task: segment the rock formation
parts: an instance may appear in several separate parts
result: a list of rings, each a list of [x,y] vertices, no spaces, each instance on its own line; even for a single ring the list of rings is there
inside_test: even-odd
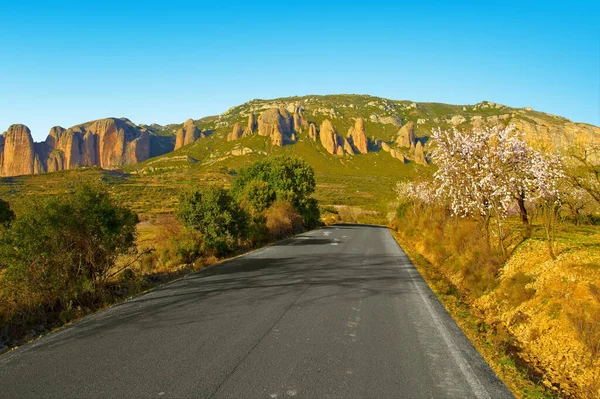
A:
[[[448,122],[455,126],[457,126],[465,122],[466,120],[466,118],[464,116],[460,115],[454,115]]]
[[[293,131],[293,123],[292,118],[288,111],[284,109],[272,108],[263,112],[258,119],[258,135],[270,137],[273,145],[282,146],[285,141],[288,141]]]
[[[187,145],[192,143],[197,140],[197,139],[202,137],[201,133],[194,123],[193,119],[189,119],[183,124],[183,129],[185,133],[184,145]]]
[[[427,161],[425,157],[424,150],[424,148],[421,142],[422,141],[418,141],[415,147],[415,163],[423,165],[427,165]]]
[[[284,141],[284,137],[281,131],[276,127],[271,134],[271,144],[277,146],[283,146]]]
[[[343,138],[343,150],[350,155],[355,155],[355,152],[353,147],[347,138]]]
[[[79,125],[66,129],[57,126],[51,129],[46,140],[40,143],[34,143],[29,129],[23,125],[12,125],[0,142],[0,176],[12,176],[57,171],[85,166],[99,166],[104,168],[127,164],[138,163],[150,158],[150,136],[147,130],[141,129],[126,119],[108,118]]]
[[[320,132],[319,136],[322,144],[329,153],[335,155],[343,155],[344,152],[343,147],[343,141],[336,131],[335,128],[330,120],[326,118],[323,122],[320,127]]]
[[[257,121],[256,123],[256,118],[254,112],[253,112],[249,115],[248,119],[248,123],[247,126],[244,130],[243,133],[243,137],[246,137],[251,135],[256,129]]]
[[[390,148],[390,150],[389,152],[392,157],[399,160],[403,163],[407,162],[404,156],[401,152],[396,149]]]
[[[231,155],[236,156],[241,156],[249,154],[254,152],[251,148],[245,147],[241,148],[235,148],[231,150]]]
[[[176,135],[175,150],[192,143],[203,136],[199,129],[196,126],[192,119],[188,119],[183,125],[177,132]]]
[[[317,139],[317,128],[315,124],[313,123],[311,123],[307,126],[309,126],[308,131],[309,138],[314,141],[318,140]]]
[[[303,114],[303,110],[300,106],[296,106],[294,111],[293,120],[293,125],[294,131],[299,132],[301,131],[303,127],[307,125],[307,121],[304,118]]]
[[[239,123],[236,122],[233,127],[233,129],[231,133],[227,135],[227,141],[232,141],[240,139],[244,133],[243,129],[242,128]]]
[[[32,174],[35,172],[36,156],[34,148],[34,143],[29,128],[23,125],[18,124],[9,126],[4,141],[3,176],[14,176],[28,174]]]
[[[411,121],[409,121],[399,130],[398,135],[396,142],[400,147],[411,147],[415,140],[414,129],[414,123]]]
[[[185,134],[182,128],[178,130],[176,134],[176,140],[174,148],[174,150],[176,150],[184,146],[185,138]]]
[[[348,137],[356,152],[366,154],[364,153],[368,153],[368,141],[365,130],[363,118],[357,118],[354,126],[349,129],[348,133]]]

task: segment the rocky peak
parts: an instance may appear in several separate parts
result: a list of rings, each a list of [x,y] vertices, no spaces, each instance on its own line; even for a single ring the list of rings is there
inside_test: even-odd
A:
[[[185,134],[183,128],[181,128],[177,130],[176,135],[176,139],[175,143],[174,150],[176,150],[184,146],[185,138]]]
[[[199,137],[200,139],[201,134],[199,130],[194,123],[193,119],[189,119],[184,123],[183,127],[184,135],[184,145],[190,144],[197,140]]]
[[[49,146],[54,147],[57,142],[61,139],[66,131],[66,129],[60,126],[55,126],[51,128],[47,137],[46,142]]]
[[[244,129],[243,134],[244,137],[251,135],[256,129],[257,126],[256,117],[253,111],[249,116],[248,119],[248,123],[246,128]]]
[[[424,147],[421,141],[417,141],[417,142],[415,146],[415,163],[423,165],[427,165],[427,161],[425,157],[424,151]]]
[[[363,154],[368,153],[368,141],[364,125],[364,121],[362,117],[357,118],[354,126],[349,129],[348,136],[351,141],[351,143],[356,151]]]
[[[258,119],[258,135],[270,137],[273,144],[279,146],[283,145],[284,141],[287,141],[293,132],[293,124],[292,117],[286,109],[276,108],[272,108],[262,112]]]
[[[307,126],[309,126],[308,133],[310,139],[316,142],[318,133],[317,132],[317,128],[315,124],[313,123],[311,123]]]
[[[336,130],[332,123],[329,119],[325,119],[320,127],[320,135],[321,142],[324,147],[330,154],[337,155],[343,155],[344,152],[343,147],[343,141],[339,135],[338,135]]]
[[[294,131],[298,132],[302,130],[303,127],[307,125],[307,121],[304,119],[303,112],[303,108],[299,105],[298,104],[295,108],[293,117]]]
[[[33,174],[35,171],[35,162],[36,156],[34,148],[34,143],[29,128],[21,124],[17,124],[9,126],[4,140],[2,172],[4,176],[14,176],[28,174]]]
[[[202,137],[202,135],[200,131],[195,124],[193,119],[188,119],[178,131],[177,130],[175,145],[174,149],[176,150],[184,146],[192,143],[198,139]]]
[[[150,158],[150,139],[147,130],[139,128],[128,120],[124,118],[106,118],[65,129],[58,126],[51,129],[46,140],[41,143],[34,143],[28,128],[22,125],[14,125],[9,128],[0,156],[0,175],[9,176],[56,171],[84,166],[91,166],[110,167],[119,165],[137,163]]]
[[[236,122],[233,127],[233,129],[231,133],[227,135],[227,141],[232,141],[240,139],[244,133],[243,129],[242,128],[238,122]]]
[[[411,147],[414,143],[415,139],[414,130],[414,123],[411,121],[409,121],[399,130],[398,135],[396,142],[400,147]]]

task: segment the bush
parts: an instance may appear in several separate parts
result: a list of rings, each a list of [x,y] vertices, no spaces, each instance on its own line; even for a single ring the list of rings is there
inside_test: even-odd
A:
[[[202,249],[204,246],[203,237],[199,232],[192,229],[186,229],[178,235],[172,238],[170,242],[169,253],[171,257],[170,262],[177,265],[182,264],[194,264],[195,261],[202,256]]]
[[[238,196],[241,205],[252,215],[258,215],[270,206],[275,199],[275,192],[269,185],[267,182],[260,180],[251,180],[246,186],[242,188]]]
[[[202,234],[203,240],[203,249],[212,251],[217,255],[225,254],[236,248],[240,239],[244,237],[247,231],[248,216],[235,202],[227,190],[217,187],[210,187],[202,191],[198,189],[183,193],[180,197],[178,216],[185,226]]]
[[[15,218],[15,214],[14,213],[10,208],[9,203],[0,199],[0,226],[9,227],[9,226]]]
[[[279,239],[290,236],[301,231],[303,224],[303,218],[289,201],[277,201],[265,212],[266,226],[270,236],[274,239]]]
[[[304,223],[307,228],[313,228],[317,226],[320,218],[320,214],[316,200],[309,196],[314,193],[316,184],[314,176],[314,170],[303,160],[287,156],[269,158],[256,162],[248,167],[241,170],[233,186],[232,191],[235,197],[242,203],[251,203],[254,210],[265,209],[274,201],[289,201],[304,219]]]
[[[296,207],[298,212],[302,217],[304,226],[308,229],[314,229],[319,225],[320,221],[320,211],[318,205],[318,201],[312,197],[308,197],[300,201]]]
[[[102,298],[110,270],[114,267],[117,257],[130,251],[135,246],[137,215],[128,209],[115,203],[104,186],[77,185],[72,195],[49,198],[41,202],[30,203],[25,212],[20,215],[0,238],[0,269],[4,270],[1,281],[4,296],[14,303],[16,308],[45,306],[52,310],[69,309],[74,301],[83,304],[90,304]]]

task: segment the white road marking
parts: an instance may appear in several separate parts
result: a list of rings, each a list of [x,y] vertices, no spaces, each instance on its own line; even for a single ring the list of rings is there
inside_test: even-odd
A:
[[[324,231],[323,234],[324,236],[328,236],[331,235],[331,231]]]
[[[457,366],[467,381],[473,392],[478,399],[491,399],[489,394],[477,377],[468,363],[461,354],[459,349],[453,340],[444,324],[435,310],[434,310],[429,298],[422,285],[417,283],[416,278],[411,280],[415,287],[440,334]],[[401,260],[400,256],[403,254],[399,246],[395,241],[389,231],[388,242],[392,240],[396,244],[393,247],[399,256],[398,260]],[[414,276],[416,270],[414,267],[409,269],[409,273]],[[401,266],[399,261],[396,266]]]

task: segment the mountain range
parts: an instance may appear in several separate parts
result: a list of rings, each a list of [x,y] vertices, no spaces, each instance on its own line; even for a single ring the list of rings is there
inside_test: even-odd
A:
[[[515,108],[487,101],[472,105],[456,105],[399,101],[364,95],[311,95],[270,100],[254,100],[231,108],[222,114],[165,126],[136,124],[125,118],[108,118],[84,123],[68,128],[52,127],[45,142],[37,143],[33,141],[30,130],[24,125],[11,125],[0,137],[0,176],[13,176],[51,172],[93,166],[110,170],[136,164],[131,170],[136,173],[148,173],[187,166],[198,163],[202,165],[228,164],[227,159],[249,156],[258,157],[276,153],[279,147],[290,148],[299,155],[307,155],[307,151],[330,159],[349,160],[372,153],[383,154],[396,165],[409,164],[428,165],[428,139],[433,128],[469,130],[480,127],[514,125],[532,145],[549,151],[568,147],[573,144],[600,140],[600,128],[589,124],[573,122],[565,118],[525,108]]]

